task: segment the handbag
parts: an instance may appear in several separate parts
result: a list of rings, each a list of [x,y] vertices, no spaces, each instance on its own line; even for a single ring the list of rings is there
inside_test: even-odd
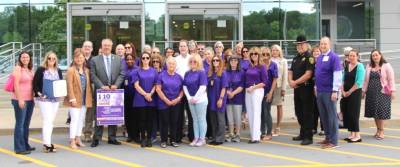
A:
[[[10,74],[4,86],[4,90],[8,92],[14,92],[14,76],[11,74]]]

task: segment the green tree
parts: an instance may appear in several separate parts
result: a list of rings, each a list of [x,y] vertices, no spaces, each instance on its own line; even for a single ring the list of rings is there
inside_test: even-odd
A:
[[[2,40],[4,43],[11,42],[15,42],[22,41],[23,39],[23,38],[18,32],[14,31],[15,32],[7,32],[2,36]]]

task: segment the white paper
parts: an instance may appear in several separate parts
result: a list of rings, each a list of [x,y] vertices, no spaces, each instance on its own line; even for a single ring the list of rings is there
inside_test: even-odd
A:
[[[66,80],[56,80],[58,81],[53,81],[53,89],[54,97],[65,97],[67,94],[67,85]]]
[[[226,20],[217,20],[217,27],[221,28],[225,28],[226,26]]]
[[[325,62],[329,60],[329,56],[324,56],[323,58],[323,62]]]
[[[129,27],[129,22],[125,21],[120,21],[120,29],[128,29]]]

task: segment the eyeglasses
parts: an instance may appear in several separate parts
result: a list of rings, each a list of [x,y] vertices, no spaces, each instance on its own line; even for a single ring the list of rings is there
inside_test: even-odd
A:
[[[158,61],[153,61],[153,63],[161,63]]]
[[[220,62],[220,60],[218,59],[214,59],[211,61],[216,62]]]
[[[243,53],[248,53],[248,50],[244,50]]]
[[[250,56],[257,55],[258,57],[258,53],[250,53]]]
[[[149,57],[142,57],[142,60],[149,60],[151,58]]]
[[[56,58],[54,57],[48,57],[48,60],[56,60]]]
[[[124,47],[127,49],[131,49],[133,47]]]
[[[268,53],[264,53],[261,55],[266,56],[270,56],[270,54]]]

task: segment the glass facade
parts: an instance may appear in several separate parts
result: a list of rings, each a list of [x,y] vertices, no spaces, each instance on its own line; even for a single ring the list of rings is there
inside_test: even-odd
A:
[[[239,1],[227,0],[221,0],[217,2],[213,0],[197,1],[188,0],[184,1],[180,0],[169,1],[161,0],[28,0],[1,0],[0,5],[0,45],[9,42],[42,43],[45,52],[49,50],[54,50],[64,59],[67,54],[67,43],[68,39],[67,32],[67,6],[69,2],[77,3],[82,2],[88,4],[111,4],[126,3],[140,4],[142,13],[129,15],[122,14],[118,15],[117,11],[107,11],[107,15],[73,15],[71,19],[71,48],[79,47],[84,40],[88,39],[94,42],[95,50],[99,47],[101,38],[108,37],[118,43],[133,42],[139,49],[145,44],[150,44],[154,41],[174,41],[182,39],[207,40],[293,40],[299,34],[305,34],[308,39],[318,39],[321,33],[320,26],[320,0],[243,0]],[[373,17],[373,11],[366,3],[361,9],[347,10],[341,8],[351,5],[338,1],[338,22],[350,22],[354,30],[362,29],[363,31],[346,32],[345,24],[338,24],[338,38],[373,38],[373,22],[369,18]],[[225,8],[224,4],[230,4],[230,8]],[[198,3],[197,7],[187,6]],[[366,19],[355,19],[361,16]],[[161,43],[160,48],[166,47]],[[171,6],[177,3],[178,6]]]

